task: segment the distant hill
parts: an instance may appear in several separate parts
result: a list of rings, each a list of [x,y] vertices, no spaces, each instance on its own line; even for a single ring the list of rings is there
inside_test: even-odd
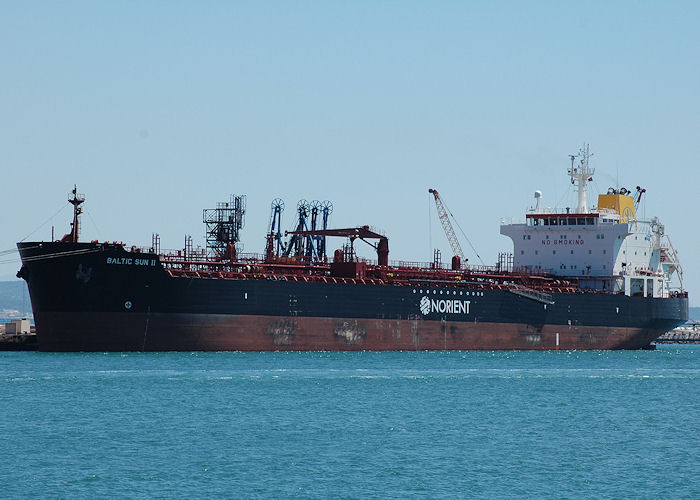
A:
[[[0,281],[0,318],[5,319],[28,317],[32,317],[31,304],[28,291],[26,284],[23,280],[18,280],[14,281]]]
[[[692,321],[696,322],[700,322],[700,307],[689,307],[689,319]]]

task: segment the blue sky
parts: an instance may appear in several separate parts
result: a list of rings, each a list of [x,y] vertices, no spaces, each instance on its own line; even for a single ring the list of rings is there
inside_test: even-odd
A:
[[[49,239],[52,223],[58,235],[66,232],[71,212],[64,201],[74,182],[87,196],[82,239],[117,240],[139,245],[150,244],[152,231],[161,234],[163,248],[182,248],[184,233],[203,245],[202,210],[239,192],[248,195],[248,214],[243,236],[246,251],[262,252],[273,197],[286,200],[284,226],[291,226],[297,199],[333,201],[335,227],[370,223],[388,233],[392,259],[429,261],[436,246],[447,256],[450,248],[435,217],[429,224],[428,187],[437,188],[487,265],[495,262],[498,251],[513,250],[510,240],[498,234],[501,217],[523,217],[536,189],[544,191],[544,206],[573,206],[576,200],[566,175],[568,156],[589,141],[597,174],[593,188],[603,192],[612,184],[646,187],[645,216],[659,215],[680,254],[692,305],[700,305],[699,233],[693,222],[699,185],[700,55],[700,3],[694,2],[127,2],[8,2],[0,2],[0,162],[3,184],[0,250],[11,249],[19,239]],[[0,279],[13,279],[18,263],[3,255]]]

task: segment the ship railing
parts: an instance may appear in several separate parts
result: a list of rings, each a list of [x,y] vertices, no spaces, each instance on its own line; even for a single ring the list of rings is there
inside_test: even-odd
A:
[[[172,253],[166,252],[159,255],[161,264],[167,269],[191,272],[242,273],[253,275],[280,275],[285,274],[292,275],[325,273],[328,269],[328,263],[324,261],[315,261],[306,257],[283,257],[272,260],[266,260],[262,254],[252,253],[238,253],[235,260],[223,260],[215,256],[207,255],[203,253],[189,253],[186,257],[182,251]]]
[[[198,266],[211,265],[218,267],[224,265],[254,265],[307,266],[311,267],[328,265],[328,261],[318,261],[305,256],[276,257],[271,261],[266,260],[265,255],[257,253],[247,253],[241,252],[237,254],[235,261],[226,261],[209,254],[203,249],[199,248],[186,252],[182,250],[162,250],[159,254],[160,261],[167,266],[198,265]],[[448,264],[443,262],[408,261],[398,260],[389,262],[388,271],[413,271],[421,273],[431,273],[438,272],[457,276],[473,274],[477,275],[530,276],[545,276],[552,274],[550,270],[533,268],[528,266],[485,266],[467,265],[457,270],[452,270]],[[353,261],[363,263],[369,266],[378,266],[377,260],[357,257]],[[132,247],[131,250],[135,252],[153,253],[153,249],[146,247]]]
[[[528,266],[505,266],[467,265],[457,270],[452,270],[447,263],[439,262],[395,261],[391,261],[389,267],[398,270],[407,270],[426,271],[430,272],[439,271],[445,273],[457,275],[470,274],[490,274],[524,276],[546,276],[551,274],[551,270],[547,269],[538,269]]]
[[[188,262],[193,260],[202,261],[207,260],[206,252],[203,249],[199,248],[197,249],[193,249],[186,252],[182,249],[178,250],[161,250],[159,254],[160,261],[170,261],[174,262],[178,261],[183,262]]]
[[[168,269],[191,271],[239,273],[308,274],[327,273],[329,264],[327,261],[315,261],[308,257],[277,257],[272,260],[266,259],[264,255],[256,253],[238,253],[234,261],[221,260],[202,249],[192,249],[185,254],[185,250],[164,250],[159,255],[161,263]],[[495,280],[505,283],[510,280],[519,281],[523,278],[547,277],[551,274],[547,270],[518,266],[466,266],[457,270],[451,270],[445,262],[434,262],[403,261],[390,261],[390,265],[373,274],[379,278],[385,274],[395,279],[444,279],[460,281],[468,280],[489,281]],[[369,267],[378,268],[377,261],[356,256],[355,262],[365,263]]]
[[[521,219],[519,219],[511,217],[502,217],[500,221],[501,226],[502,225],[510,225],[521,224],[525,224],[525,222]]]
[[[162,250],[159,254],[161,261],[176,262],[181,262],[186,263],[192,261],[204,261],[214,263],[221,263],[222,261],[216,256],[209,254],[203,249],[194,249],[186,253],[182,250]],[[259,262],[264,260],[264,256],[262,254],[252,253],[238,253],[236,257],[236,262]],[[144,251],[152,251],[152,249],[144,249]]]
[[[446,264],[441,262],[436,263],[432,262],[414,261],[407,261],[400,260],[396,261],[390,261],[389,266],[390,267],[401,269],[415,269],[446,270],[448,269]]]
[[[156,253],[154,248],[153,247],[149,247],[133,245],[125,249],[133,253]]]
[[[263,254],[253,253],[248,252],[246,253],[242,252],[237,254],[237,260],[245,262],[259,262],[264,261],[265,257]]]

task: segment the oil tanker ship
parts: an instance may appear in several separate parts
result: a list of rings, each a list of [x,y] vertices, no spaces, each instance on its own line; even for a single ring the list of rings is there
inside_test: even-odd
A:
[[[688,319],[688,300],[677,255],[658,219],[638,219],[636,209],[644,190],[610,189],[589,209],[586,194],[595,169],[590,168],[588,146],[584,146],[567,172],[578,193],[578,207],[561,210],[540,209],[539,204],[527,212],[524,221],[503,220],[500,233],[513,239],[513,253],[501,254],[495,267],[467,265],[438,192],[430,189],[454,254],[448,266],[437,255],[432,263],[390,262],[387,236],[369,226],[336,229],[328,227],[331,203],[298,203],[294,230],[282,234],[281,221],[284,203],[274,200],[264,255],[240,253],[239,238],[245,212],[245,196],[237,196],[202,213],[206,231],[206,248],[193,248],[189,237],[181,251],[162,251],[156,234],[150,248],[126,247],[122,242],[78,242],[83,197],[74,189],[69,201],[75,207],[70,232],[58,241],[17,243],[23,263],[18,275],[28,283],[40,351],[329,350],[572,349],[640,349]],[[359,239],[376,248],[377,261],[358,258],[354,246]],[[326,256],[327,238],[345,237],[343,247]]]

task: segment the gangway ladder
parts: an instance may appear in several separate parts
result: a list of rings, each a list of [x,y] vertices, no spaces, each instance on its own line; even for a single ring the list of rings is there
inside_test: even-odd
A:
[[[544,304],[553,305],[555,302],[552,295],[547,293],[538,291],[521,285],[512,284],[507,290],[509,292]]]

